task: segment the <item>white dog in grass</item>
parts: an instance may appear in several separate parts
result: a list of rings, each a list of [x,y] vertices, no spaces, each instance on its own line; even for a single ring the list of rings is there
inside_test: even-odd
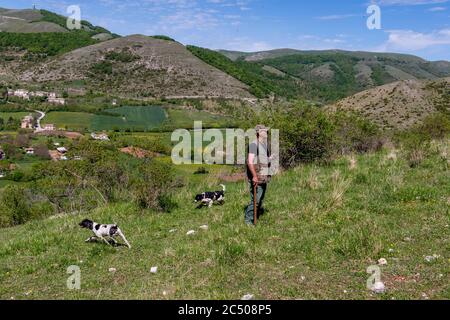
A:
[[[99,239],[110,245],[112,244],[105,238],[111,239],[117,245],[117,241],[113,238],[117,236],[121,237],[127,246],[127,247],[131,249],[131,246],[118,226],[113,224],[108,225],[96,223],[88,219],[84,219],[79,225],[84,228],[91,230],[94,234],[94,236],[87,239],[85,242],[89,242],[96,239]]]

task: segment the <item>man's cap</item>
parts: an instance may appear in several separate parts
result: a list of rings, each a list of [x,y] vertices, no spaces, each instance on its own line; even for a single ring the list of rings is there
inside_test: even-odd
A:
[[[263,131],[268,131],[271,129],[263,125],[257,125],[255,129],[257,133]]]

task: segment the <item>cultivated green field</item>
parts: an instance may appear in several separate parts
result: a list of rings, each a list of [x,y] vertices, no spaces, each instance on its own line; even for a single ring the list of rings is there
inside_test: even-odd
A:
[[[30,114],[30,112],[0,112],[0,118],[1,118],[5,121],[9,119],[10,117],[14,119],[18,119],[19,120],[26,116]]]
[[[232,121],[232,119],[228,117],[221,115],[216,115],[206,112],[194,110],[181,109],[170,108],[168,111],[169,118],[167,122],[168,126],[176,128],[192,128],[194,124],[194,121],[203,121],[203,127],[215,127],[219,128],[222,127],[226,127],[228,123]]]
[[[91,124],[92,120],[95,115],[87,113],[79,112],[60,112],[52,112],[48,113],[42,121],[42,126],[49,123],[54,124],[58,128],[66,128],[70,130],[87,130],[91,128]]]
[[[247,182],[227,183],[227,198],[224,206],[216,206],[211,209],[196,210],[192,200],[196,193],[218,188],[227,167],[209,167],[211,174],[192,177],[197,167],[179,167],[180,176],[185,177],[187,185],[175,195],[180,208],[169,214],[139,211],[130,203],[111,205],[95,211],[67,215],[0,230],[0,299],[239,299],[246,294],[254,294],[257,299],[450,299],[449,243],[450,203],[450,175],[447,143],[434,146],[433,152],[416,168],[410,168],[401,150],[388,150],[356,157],[353,166],[346,156],[325,166],[304,165],[276,176],[270,185],[265,206],[267,210],[256,229],[243,224],[243,209],[248,201]],[[102,243],[84,243],[90,233],[76,225],[86,217],[105,223],[118,223],[132,245],[132,249],[110,247]],[[379,258],[387,258],[388,264],[382,267],[381,279],[386,285],[386,294],[376,295],[366,288],[368,267],[375,264]],[[65,272],[70,264],[81,267],[81,290],[68,290],[65,284],[69,275]],[[149,272],[152,266],[159,267],[156,275]],[[191,236],[185,235],[190,229],[197,232]],[[206,224],[209,230],[199,229]],[[429,262],[424,258],[434,256]]]
[[[136,131],[141,131],[153,129],[159,126],[166,118],[165,112],[161,107],[153,106],[147,107],[123,107],[107,110],[106,112],[117,114],[119,116],[101,115],[79,112],[52,112],[48,113],[42,122],[55,124],[59,128],[66,128],[69,130],[89,130],[93,131],[108,130],[124,130],[128,129]]]
[[[195,121],[202,121],[204,127],[225,127],[232,122],[232,118],[221,115],[216,115],[206,112],[181,108],[164,108],[156,106],[140,107],[135,107],[131,106],[105,110],[106,112],[117,114],[118,116],[92,114],[81,112],[65,112],[55,111],[48,113],[41,123],[45,124],[50,123],[55,124],[58,128],[62,128],[70,130],[89,130],[87,131],[117,130],[146,131],[161,127],[170,130],[177,128],[192,128]]]
[[[97,115],[92,119],[92,127],[95,130],[109,130],[117,128],[121,130],[130,128],[135,131],[143,131],[153,129],[159,127],[166,118],[165,112],[163,108],[155,106],[148,107],[121,107],[105,111],[119,115],[121,117],[116,117]]]

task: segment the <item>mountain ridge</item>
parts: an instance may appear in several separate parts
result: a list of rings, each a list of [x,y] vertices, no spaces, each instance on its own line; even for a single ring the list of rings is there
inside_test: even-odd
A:
[[[428,116],[439,111],[445,114],[450,114],[450,77],[436,80],[407,80],[395,82],[367,90],[341,100],[334,104],[327,107],[330,110],[336,110],[355,111],[372,121],[383,128],[394,129],[407,129],[419,123]]]
[[[76,49],[30,68],[20,75],[19,80],[27,82],[47,82],[84,80],[93,88],[121,95],[128,94],[132,96],[151,97],[180,96],[193,96],[239,98],[254,98],[247,90],[247,86],[219,70],[205,63],[193,55],[182,45],[177,42],[141,35],[131,35]]]

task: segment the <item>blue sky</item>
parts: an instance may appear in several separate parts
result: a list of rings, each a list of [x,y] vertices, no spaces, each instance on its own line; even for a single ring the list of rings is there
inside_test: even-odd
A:
[[[291,0],[101,0],[83,0],[0,0],[0,7],[13,8],[31,8],[34,3],[39,8],[48,9],[64,15],[69,5],[80,5],[82,18],[122,35],[136,34],[136,33],[149,35],[160,34],[168,35],[185,44],[192,44],[215,49],[226,49],[244,51],[257,51],[277,48],[314,49],[336,49],[410,53],[432,60],[450,60],[450,0],[319,0],[313,1]],[[366,11],[369,5],[376,3],[381,8],[381,30],[368,30],[366,22],[369,16]]]

